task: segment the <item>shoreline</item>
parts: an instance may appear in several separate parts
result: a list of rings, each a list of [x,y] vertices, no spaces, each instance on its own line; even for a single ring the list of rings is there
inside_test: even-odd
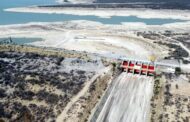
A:
[[[122,56],[138,56],[146,58],[153,52],[148,50],[161,50],[161,48],[157,46],[156,49],[155,48],[155,44],[154,44],[149,40],[144,39],[140,37],[137,37],[134,31],[125,32],[128,27],[129,29],[129,26],[120,25],[118,26],[104,25],[99,23],[87,21],[75,21],[71,22],[42,24],[30,24],[18,26],[8,26],[0,27],[4,30],[6,29],[6,31],[1,31],[0,37],[6,37],[4,36],[13,37],[38,37],[43,39],[45,41],[42,41],[31,43],[31,45],[43,47],[64,48],[62,49],[81,51],[86,51],[91,53],[95,53],[106,56],[116,58]],[[140,54],[133,48],[134,46],[139,50]],[[118,30],[122,31],[120,29],[124,30],[122,32],[114,33]],[[99,28],[100,32],[97,33],[97,30],[94,28]],[[88,28],[89,32],[85,32],[86,28]],[[108,30],[113,30],[109,32]],[[125,33],[125,36],[122,35]],[[54,36],[57,35],[56,37]]]
[[[135,9],[135,10],[130,8],[118,9],[106,9],[80,8],[72,8],[74,7],[69,8],[51,7],[47,7],[29,6],[31,7],[26,7],[12,8],[4,9],[4,11],[13,12],[17,12],[34,13],[38,13],[57,14],[62,14],[81,15],[88,15],[97,16],[101,18],[109,18],[113,16],[135,16],[139,18],[152,19],[150,18],[165,19],[171,19],[188,20],[186,21],[190,20],[190,10],[179,10],[163,9],[157,10],[142,8]]]

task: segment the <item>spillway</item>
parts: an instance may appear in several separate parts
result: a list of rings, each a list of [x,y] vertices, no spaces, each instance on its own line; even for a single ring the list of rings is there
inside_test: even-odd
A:
[[[154,82],[153,81],[153,77],[151,77],[136,75],[124,73],[122,73],[114,82],[111,89],[107,99],[106,100],[101,111],[98,116],[96,122],[145,122],[147,121],[150,107],[150,100],[152,96],[153,92],[153,86]]]

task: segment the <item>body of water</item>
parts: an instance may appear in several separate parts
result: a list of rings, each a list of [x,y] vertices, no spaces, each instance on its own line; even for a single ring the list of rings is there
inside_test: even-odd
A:
[[[121,22],[142,22],[148,25],[160,25],[170,23],[179,22],[183,22],[183,20],[169,19],[147,19],[139,18],[134,16],[122,17],[118,16],[114,16],[110,18],[100,18],[96,16],[82,16],[63,14],[54,14],[28,13],[9,12],[3,11],[4,9],[18,7],[22,7],[34,5],[45,5],[58,4],[54,1],[56,0],[15,0],[17,1],[11,0],[0,0],[0,25],[19,24],[31,22],[54,22],[61,21],[80,20],[84,20],[95,21],[100,22],[104,24],[121,24]]]
[[[0,44],[11,44],[24,45],[30,43],[36,42],[39,41],[44,41],[40,38],[23,38],[25,37],[21,38],[14,38],[8,37],[10,38],[0,38]]]

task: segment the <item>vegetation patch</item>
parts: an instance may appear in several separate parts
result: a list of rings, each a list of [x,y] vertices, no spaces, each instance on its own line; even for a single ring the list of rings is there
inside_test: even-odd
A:
[[[79,57],[82,56],[77,54],[76,58],[70,57],[71,56],[66,57],[66,54],[62,55],[53,55],[54,53],[47,55],[43,52],[41,54],[37,53],[30,52],[31,50],[33,48],[27,48],[23,47],[20,51],[13,51],[11,47],[9,50],[6,46],[0,52],[0,108],[0,117],[1,121],[12,121],[16,122],[25,121],[33,122],[42,121],[54,121],[64,108],[73,96],[77,94],[83,87],[86,81],[88,81],[95,74],[95,70],[87,70],[84,68],[77,68],[79,64],[83,65],[86,63],[94,66],[99,65],[100,61],[96,61],[93,59],[89,60],[88,56]],[[26,50],[30,50],[30,51],[23,52],[23,48]],[[69,64],[70,68],[66,68]],[[66,62],[71,60],[71,62]]]

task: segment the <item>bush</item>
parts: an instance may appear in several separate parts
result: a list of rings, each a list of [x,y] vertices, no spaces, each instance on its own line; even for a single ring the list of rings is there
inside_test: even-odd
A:
[[[6,97],[6,95],[5,90],[0,88],[0,98],[2,98]]]
[[[112,65],[115,69],[116,66],[116,63],[114,62],[113,61]]]
[[[181,68],[180,67],[176,67],[175,70],[175,74],[181,74]]]
[[[57,58],[57,62],[56,63],[58,66],[62,64],[61,63],[64,59],[64,57],[59,57],[61,58]]]

